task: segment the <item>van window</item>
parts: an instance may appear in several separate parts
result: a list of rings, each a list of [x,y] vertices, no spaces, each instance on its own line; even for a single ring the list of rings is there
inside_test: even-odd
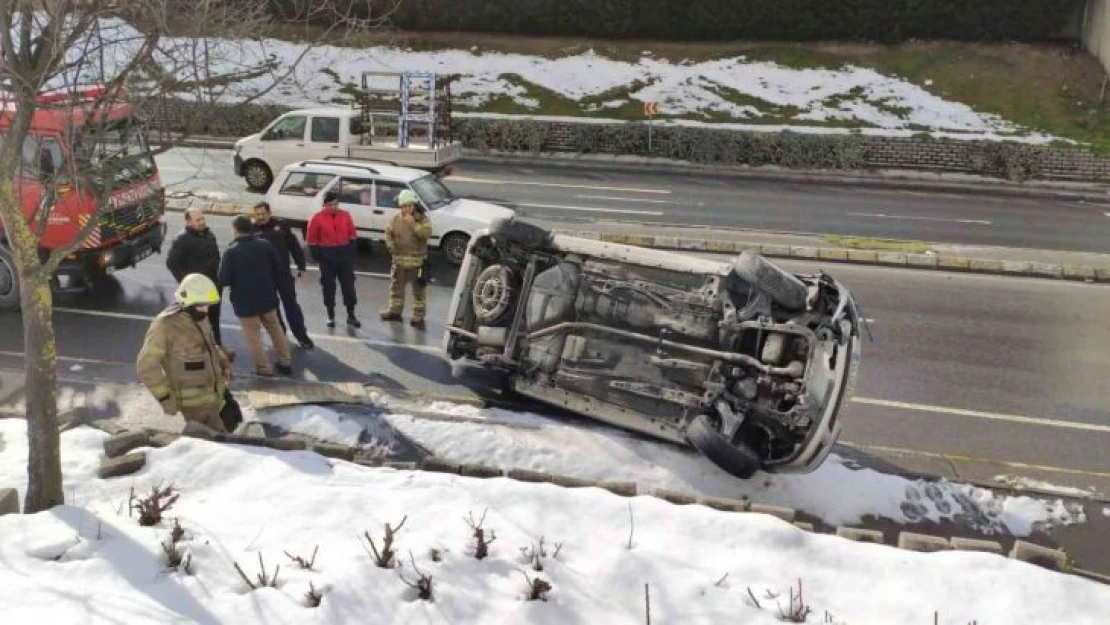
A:
[[[319,192],[325,186],[335,177],[333,174],[304,172],[291,172],[282,187],[279,193],[283,195],[289,195],[309,197],[315,197]]]
[[[311,133],[311,141],[315,142],[334,143],[338,143],[340,138],[340,122],[339,118],[333,117],[314,117],[312,120]]]
[[[304,116],[291,116],[282,119],[274,124],[268,129],[264,133],[260,140],[266,141],[289,139],[303,139],[308,119]]]

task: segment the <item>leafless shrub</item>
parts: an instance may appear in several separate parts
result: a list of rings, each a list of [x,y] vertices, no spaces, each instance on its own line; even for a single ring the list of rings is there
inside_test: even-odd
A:
[[[633,549],[634,525],[634,520],[631,501],[629,501],[628,506],[629,515],[630,523],[630,530],[629,534],[626,548],[629,550]]]
[[[812,609],[805,602],[803,596],[803,589],[801,580],[799,578],[797,592],[796,594],[793,588],[789,589],[789,606],[785,610],[779,604],[779,619],[786,622],[799,623],[805,623]]]
[[[750,587],[747,587],[747,593],[753,604],[753,606],[759,609],[763,609],[762,608],[761,604],[755,596]]]
[[[545,539],[542,535],[536,544],[526,547],[521,547],[520,550],[525,563],[530,564],[532,569],[538,572],[543,570],[543,565],[542,560],[548,557],[547,548],[545,544]],[[562,548],[563,543],[556,543],[552,557],[557,559],[558,555]]]
[[[549,582],[537,576],[535,579],[529,578],[526,572],[522,570],[520,571],[525,578],[527,585],[527,601],[534,601],[539,600],[547,602],[547,594],[554,589]]]
[[[729,573],[726,572],[714,585],[717,587],[723,587],[723,585],[729,574]]]
[[[407,519],[407,514],[398,525],[394,529],[390,524],[386,523],[382,547],[380,551],[368,531],[363,533],[369,545],[371,551],[368,551],[373,559],[376,566],[383,568],[393,568],[396,563],[396,553],[393,548],[393,544],[397,533],[403,526]]]
[[[476,522],[473,518],[472,513],[465,519],[472,531],[473,544],[471,546],[475,558],[479,560],[485,559],[489,554],[489,547],[496,539],[495,533],[491,530],[487,531],[483,527],[484,522],[488,509],[483,511],[482,517]]]
[[[166,559],[167,567],[171,570],[181,571],[189,575],[193,573],[191,558],[191,554],[183,553],[179,543],[171,539],[161,544]]]
[[[315,588],[313,584],[310,581],[309,589],[305,594],[305,600],[308,607],[318,607],[322,600],[323,593]]]
[[[314,549],[310,558],[306,560],[300,556],[295,556],[286,551],[285,555],[291,559],[301,570],[313,570],[316,555],[318,550],[318,545]]]
[[[428,601],[434,601],[434,586],[433,577],[421,571],[417,566],[410,550],[410,559],[414,573],[419,577],[414,581],[410,581],[398,570],[398,574],[402,581],[416,592],[418,599]]]
[[[247,584],[252,591],[263,587],[276,587],[280,564],[275,567],[272,578],[267,574],[262,556],[263,555],[259,554],[260,573],[257,575],[256,580],[252,582],[243,571],[237,562],[233,565],[241,577]]]
[[[172,542],[176,543],[181,541],[184,537],[185,532],[181,526],[179,519],[174,519],[174,526],[171,531],[170,537]]]
[[[130,491],[129,498],[130,511],[138,512],[139,516],[138,522],[141,526],[148,527],[156,525],[161,522],[163,513],[169,510],[176,502],[181,495],[172,484],[164,488],[152,487],[150,494],[145,497],[136,497],[133,487]]]

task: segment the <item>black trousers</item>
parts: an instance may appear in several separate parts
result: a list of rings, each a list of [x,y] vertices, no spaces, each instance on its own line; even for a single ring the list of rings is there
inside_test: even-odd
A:
[[[320,282],[322,287],[325,306],[329,313],[333,313],[335,308],[336,281],[338,280],[340,286],[345,307],[350,311],[354,309],[357,303],[357,297],[355,287],[354,263],[345,260],[321,259],[319,263],[320,275]]]
[[[220,325],[221,303],[217,303],[209,306],[209,311],[207,317],[211,326],[215,342],[218,346],[223,346],[221,335]]]
[[[287,272],[283,275],[278,277],[276,286],[281,303],[281,307],[284,311],[284,319],[280,309],[278,313],[278,318],[283,328],[287,328],[285,319],[288,319],[288,327],[292,332],[295,338],[302,341],[308,337],[304,319],[303,312],[298,303],[295,286],[295,281],[291,272]]]

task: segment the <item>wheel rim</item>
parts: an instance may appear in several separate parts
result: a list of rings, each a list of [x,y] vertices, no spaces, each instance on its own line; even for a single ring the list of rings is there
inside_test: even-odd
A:
[[[501,268],[484,276],[476,287],[472,303],[475,309],[476,316],[480,319],[496,319],[502,315],[511,303],[512,293],[506,269]]]
[[[461,263],[465,257],[468,241],[465,237],[457,235],[451,235],[447,240],[445,245],[448,258],[455,263]]]
[[[265,186],[267,179],[267,174],[261,165],[253,164],[247,167],[247,181],[253,186],[258,187]]]
[[[8,297],[14,293],[15,279],[15,270],[6,256],[0,255],[0,299]]]

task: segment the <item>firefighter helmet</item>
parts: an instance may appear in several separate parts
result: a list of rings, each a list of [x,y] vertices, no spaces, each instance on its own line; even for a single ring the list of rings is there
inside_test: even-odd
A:
[[[204,274],[194,273],[188,275],[183,279],[175,293],[175,301],[185,307],[200,305],[210,305],[218,303],[220,299],[219,292],[214,282]]]

